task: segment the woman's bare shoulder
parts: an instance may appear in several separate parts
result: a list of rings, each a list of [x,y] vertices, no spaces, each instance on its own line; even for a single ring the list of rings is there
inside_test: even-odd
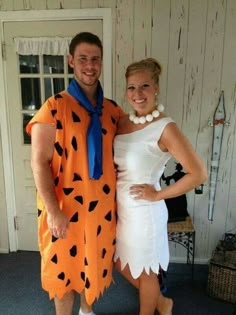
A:
[[[126,130],[128,122],[129,122],[129,115],[127,114],[125,115],[121,117],[120,117],[117,128],[117,134],[121,134],[124,133],[125,129]]]

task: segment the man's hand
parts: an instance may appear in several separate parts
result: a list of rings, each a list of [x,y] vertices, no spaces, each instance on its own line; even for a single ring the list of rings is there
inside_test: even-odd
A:
[[[57,238],[62,238],[62,239],[66,238],[67,228],[68,230],[69,224],[69,220],[65,214],[60,210],[59,210],[54,214],[50,214],[48,213],[47,217],[47,221],[48,227],[52,235]]]

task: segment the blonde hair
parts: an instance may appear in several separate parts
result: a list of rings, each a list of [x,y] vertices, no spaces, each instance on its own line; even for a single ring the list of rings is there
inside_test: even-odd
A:
[[[131,64],[127,67],[125,75],[126,79],[135,73],[142,71],[149,71],[151,74],[152,78],[154,81],[154,82],[158,84],[159,82],[159,76],[161,73],[162,69],[160,64],[156,59],[152,58],[147,58],[133,63]]]

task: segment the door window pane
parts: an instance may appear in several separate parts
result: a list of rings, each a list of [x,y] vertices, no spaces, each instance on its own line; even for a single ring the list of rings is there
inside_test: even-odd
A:
[[[19,55],[19,59],[20,71],[21,74],[26,73],[26,74],[33,73],[39,73],[39,56],[27,55]]]
[[[43,58],[43,65],[44,73],[64,73],[64,60],[63,56],[58,56],[44,55]]]
[[[31,139],[29,135],[26,132],[26,126],[30,120],[31,120],[34,115],[33,113],[31,114],[23,114],[23,130],[24,144],[29,144],[31,143]]]
[[[22,109],[25,110],[32,110],[39,109],[41,105],[40,86],[40,79],[38,78],[21,78],[21,91],[22,105]]]
[[[44,81],[45,95],[45,99],[62,91],[65,89],[64,79],[56,78],[45,78]]]
[[[22,138],[25,144],[30,144],[31,140],[25,131],[25,127],[28,122],[47,99],[53,95],[65,90],[66,86],[73,76],[73,69],[68,70],[67,61],[67,55],[62,56],[42,55],[35,56],[29,55],[27,56],[19,55],[19,77],[21,93],[21,104],[23,132]]]

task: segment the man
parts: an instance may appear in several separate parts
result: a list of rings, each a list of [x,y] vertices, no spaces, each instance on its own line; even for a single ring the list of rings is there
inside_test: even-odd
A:
[[[118,121],[123,112],[115,103],[103,97],[103,93],[99,80],[102,64],[102,43],[96,35],[87,32],[83,32],[76,35],[71,41],[69,49],[68,64],[74,69],[74,77],[67,90],[49,98],[43,105],[27,126],[27,132],[31,134],[32,140],[32,152],[31,163],[37,191],[38,220],[39,224],[39,247],[42,258],[41,270],[42,278],[42,286],[54,300],[57,315],[72,315],[75,291],[80,293],[80,308],[79,315],[88,314],[93,315],[92,304],[112,281],[112,263],[115,241],[115,171],[113,162],[112,145]]]

